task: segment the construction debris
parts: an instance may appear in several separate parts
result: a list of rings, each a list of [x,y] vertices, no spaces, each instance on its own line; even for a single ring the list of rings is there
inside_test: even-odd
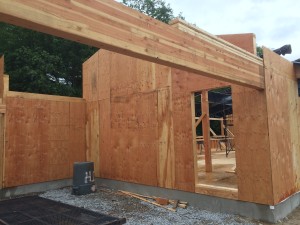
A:
[[[122,193],[130,196],[141,200],[157,206],[161,207],[174,212],[176,211],[176,209],[170,208],[167,207],[159,204],[155,202],[148,200],[145,198],[138,196],[133,193],[128,192],[124,191],[118,191]]]
[[[184,209],[188,208],[187,207],[188,202],[177,200],[172,200],[160,197],[150,196],[142,195],[130,192],[119,190],[120,193],[136,198],[141,200],[152,204],[166,209],[171,211],[175,212],[177,207],[179,207]],[[172,209],[166,206],[170,204],[172,204]]]

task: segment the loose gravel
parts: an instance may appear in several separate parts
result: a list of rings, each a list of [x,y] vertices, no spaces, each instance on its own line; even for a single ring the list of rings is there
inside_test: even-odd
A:
[[[76,196],[71,194],[71,188],[63,188],[65,189],[53,190],[41,194],[39,196],[83,208],[121,218],[126,218],[127,222],[126,225],[203,225],[236,225],[241,224],[246,225],[255,225],[262,224],[249,219],[233,215],[221,213],[215,213],[203,210],[200,210],[191,206],[186,209],[177,208],[177,212],[172,212],[143,201],[124,195],[114,190],[101,188],[94,193],[82,196]]]

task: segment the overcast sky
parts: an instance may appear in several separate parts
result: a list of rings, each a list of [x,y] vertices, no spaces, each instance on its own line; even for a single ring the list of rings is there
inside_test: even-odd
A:
[[[256,35],[257,44],[261,46],[265,46],[271,49],[275,49],[281,47],[286,44],[291,44],[292,48],[292,54],[284,56],[291,61],[292,61],[300,58],[300,0],[165,0],[166,3],[170,3],[170,7],[174,10],[174,14],[178,15],[181,11],[187,22],[195,24],[200,28],[210,33],[215,34],[251,33]]]

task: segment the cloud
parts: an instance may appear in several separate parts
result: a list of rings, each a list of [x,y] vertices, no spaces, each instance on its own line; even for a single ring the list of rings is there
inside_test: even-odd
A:
[[[293,60],[300,58],[300,35],[297,24],[300,20],[300,13],[298,12],[300,7],[300,0],[291,0],[287,1],[283,0],[233,0],[229,1],[219,0],[187,0],[183,1],[179,0],[165,0],[169,3],[175,14],[182,12],[188,22],[194,23],[199,27],[211,33],[216,34],[245,33],[255,33],[258,45],[263,45],[272,48],[278,48],[286,44],[291,44],[294,52],[290,55],[287,55],[286,58]]]

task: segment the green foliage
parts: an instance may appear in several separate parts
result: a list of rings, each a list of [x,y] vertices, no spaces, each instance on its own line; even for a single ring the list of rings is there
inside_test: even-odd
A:
[[[124,4],[141,12],[149,16],[161,21],[165,23],[170,23],[168,22],[175,18],[172,8],[171,9],[170,4],[166,4],[165,1],[161,0],[123,0],[123,4]],[[179,17],[183,19],[185,19],[184,18],[181,13],[177,16]]]
[[[5,67],[6,73],[10,75],[10,90],[17,91],[37,93],[71,96],[82,96],[82,63],[98,50],[94,48],[74,42],[41,33],[2,23],[0,23],[0,53],[5,55]]]
[[[263,52],[262,47],[258,46],[256,48],[257,52],[257,56],[260,56],[258,57],[263,58]]]

